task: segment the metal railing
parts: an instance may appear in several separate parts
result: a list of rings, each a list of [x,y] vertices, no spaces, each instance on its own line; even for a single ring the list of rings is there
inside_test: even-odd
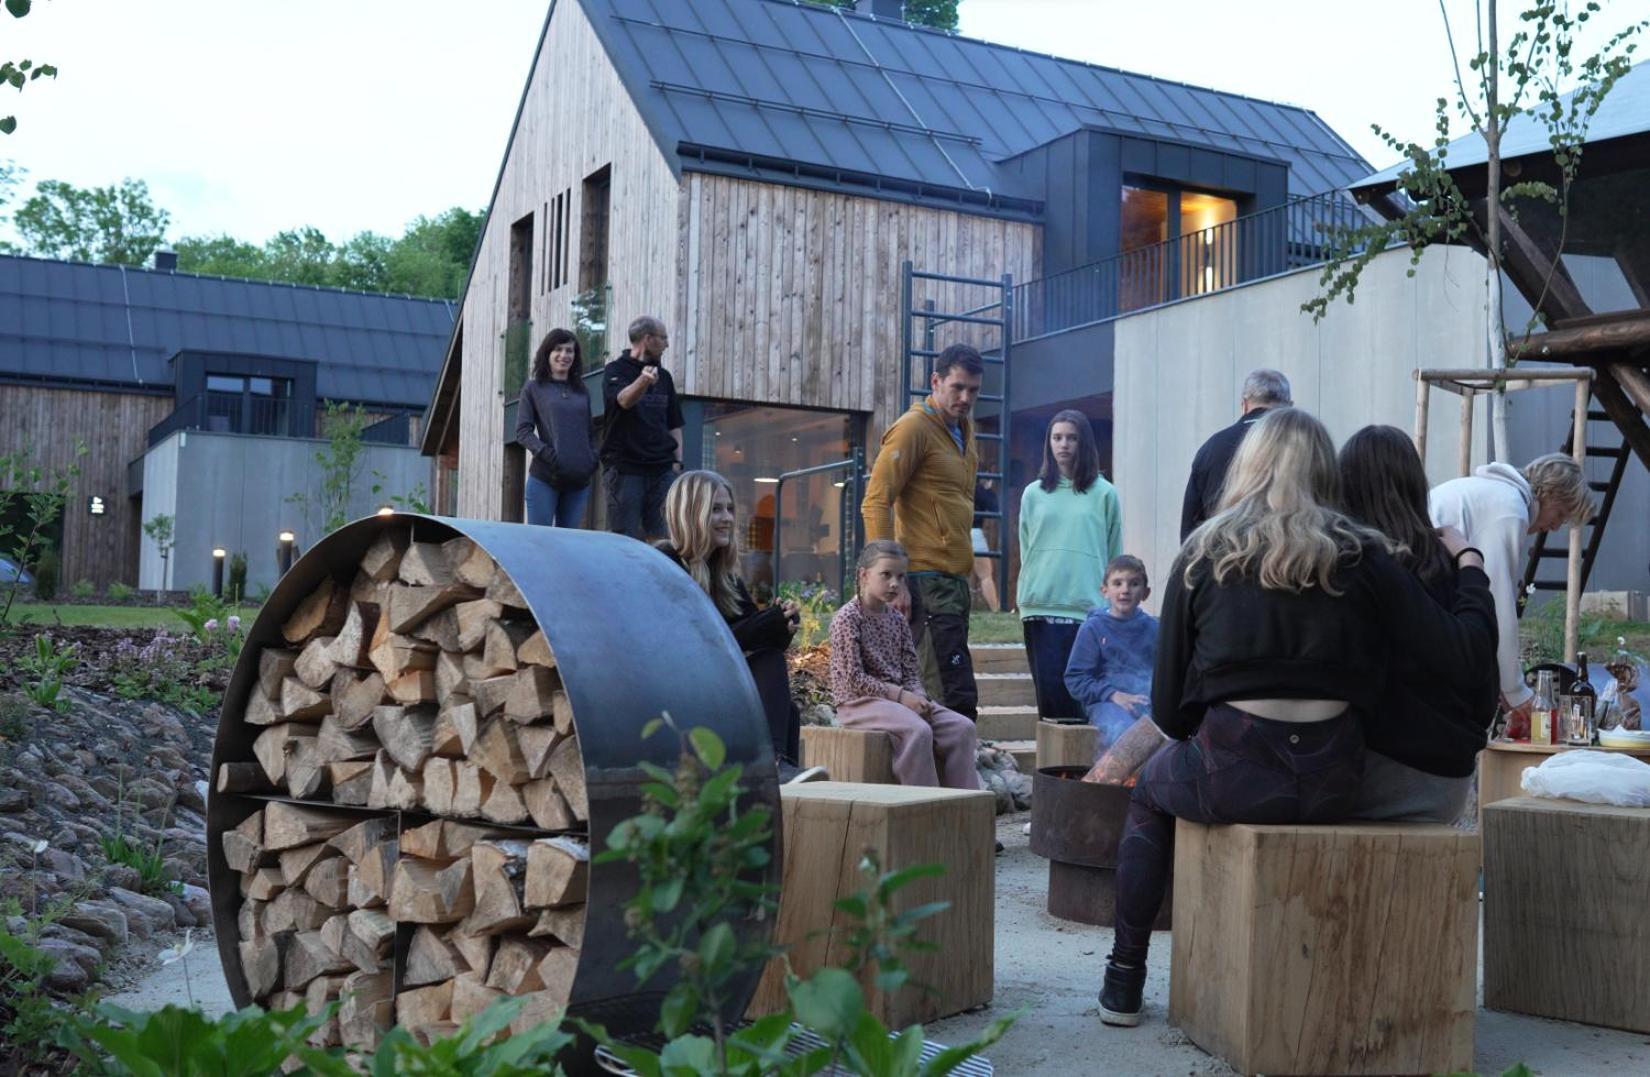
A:
[[[836,472],[844,472],[839,503],[839,521],[838,578],[839,594],[845,593],[852,575],[851,559],[856,557],[861,543],[858,511],[867,477],[863,449],[856,446],[851,458],[783,473],[779,476],[775,494],[772,573],[775,590],[786,580],[783,574],[784,485],[789,480]]]
[[[146,440],[152,447],[177,430],[194,430],[227,433],[304,437],[314,436],[315,408],[310,404],[302,404],[288,398],[268,397],[237,393],[201,392],[180,402],[171,414],[150,429]]]
[[[1356,228],[1377,219],[1340,191],[1288,201],[1272,208],[1015,286],[1013,339],[1020,341],[1182,299],[1211,293],[1326,261],[1338,230]]]

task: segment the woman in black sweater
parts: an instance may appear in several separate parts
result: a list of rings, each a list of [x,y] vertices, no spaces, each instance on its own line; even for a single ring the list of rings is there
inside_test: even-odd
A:
[[[1365,773],[1352,818],[1375,820],[1450,823],[1461,815],[1472,789],[1472,776],[1498,706],[1498,669],[1492,665],[1467,665],[1430,673],[1408,649],[1396,650],[1378,720],[1365,724]],[[1453,607],[1459,590],[1456,570],[1428,515],[1428,485],[1424,467],[1409,435],[1392,426],[1368,426],[1353,434],[1340,449],[1339,462],[1345,509],[1353,519],[1378,530],[1400,546],[1394,555],[1400,565],[1413,574],[1439,606]]]
[[[1330,823],[1349,817],[1357,794],[1364,755],[1363,724],[1379,722],[1394,650],[1407,647],[1429,673],[1494,663],[1497,624],[1481,557],[1452,533],[1443,538],[1460,569],[1454,610],[1441,608],[1390,554],[1386,538],[1337,511],[1341,492],[1333,444],[1321,423],[1298,409],[1280,409],[1253,425],[1230,467],[1221,510],[1191,535],[1165,582],[1151,716],[1126,732],[1107,756],[1148,757],[1136,784],[1119,849],[1115,934],[1099,1004],[1103,1022],[1125,1026],[1138,1024],[1151,926],[1161,904],[1172,862],[1175,819],[1220,823]]]
[[[516,441],[529,453],[530,465],[525,491],[526,522],[533,525],[571,527],[581,527],[591,488],[590,484],[597,465],[593,420],[587,392],[578,372],[582,364],[578,340],[571,331],[557,327],[549,332],[535,353],[531,376],[520,393]]]

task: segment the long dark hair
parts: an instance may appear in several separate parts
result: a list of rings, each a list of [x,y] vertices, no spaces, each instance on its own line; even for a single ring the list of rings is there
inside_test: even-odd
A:
[[[583,393],[586,389],[580,376],[583,368],[582,351],[575,333],[563,328],[554,328],[548,333],[535,352],[531,375],[534,381],[545,382],[551,380],[550,361],[551,353],[563,344],[571,343],[574,350],[574,362],[569,371],[567,381],[572,390]]]
[[[1074,424],[1078,432],[1077,458],[1074,464],[1072,477],[1073,489],[1079,493],[1085,493],[1094,483],[1100,472],[1098,449],[1090,421],[1081,411],[1070,409],[1060,411],[1051,419],[1045,432],[1042,463],[1039,478],[1040,484],[1045,491],[1053,492],[1063,478],[1051,448],[1052,427],[1062,422]]]
[[[1393,426],[1371,425],[1358,430],[1344,443],[1338,458],[1345,512],[1359,522],[1377,529],[1403,548],[1394,552],[1398,561],[1425,581],[1435,579],[1450,571],[1449,558],[1429,518],[1427,477],[1422,462],[1410,436]]]

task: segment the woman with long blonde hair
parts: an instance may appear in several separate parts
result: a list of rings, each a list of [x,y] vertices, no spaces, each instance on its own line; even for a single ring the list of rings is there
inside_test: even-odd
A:
[[[1089,776],[1100,781],[1131,769],[1130,760],[1149,757],[1138,777],[1119,849],[1116,930],[1100,999],[1101,1018],[1108,1024],[1131,1026],[1139,1023],[1148,944],[1172,862],[1175,818],[1215,823],[1330,823],[1348,817],[1356,801],[1363,763],[1362,723],[1377,723],[1394,652],[1402,649],[1429,673],[1494,664],[1497,626],[1481,555],[1451,531],[1441,537],[1460,574],[1453,609],[1441,608],[1391,554],[1386,538],[1340,512],[1341,484],[1333,443],[1323,425],[1304,411],[1288,408],[1269,413],[1249,430],[1232,464],[1219,512],[1190,535],[1165,583],[1150,716],[1129,729]]]
[[[767,718],[782,782],[823,776],[823,770],[799,771],[796,764],[799,751],[800,715],[791,698],[785,653],[799,624],[800,611],[794,602],[782,602],[760,610],[736,570],[739,560],[734,493],[728,481],[715,471],[695,470],[678,475],[665,497],[664,514],[670,538],[657,547],[683,567],[708,596],[727,622],[747,660]]]

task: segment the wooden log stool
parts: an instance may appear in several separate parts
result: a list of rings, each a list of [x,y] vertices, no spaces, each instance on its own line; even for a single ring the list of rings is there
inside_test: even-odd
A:
[[[803,726],[801,732],[801,762],[804,767],[823,766],[832,780],[847,782],[896,784],[893,768],[893,739],[889,733],[833,726]]]
[[[1377,1074],[1471,1071],[1473,1065],[1478,912],[1477,885],[1479,850],[1476,836],[1446,826],[1378,824],[1323,826],[1202,825],[1180,821],[1177,825],[1169,1018],[1195,1043],[1246,1074]]]
[[[1036,763],[1038,769],[1056,766],[1083,766],[1085,770],[1093,765],[1098,754],[1099,730],[1090,724],[1060,723],[1042,719],[1036,724]]]
[[[893,899],[896,911],[935,901],[949,901],[948,909],[922,922],[916,938],[934,944],[934,950],[905,957],[911,980],[895,993],[875,989],[872,968],[863,978],[870,1009],[891,1029],[952,1015],[991,1001],[993,991],[995,798],[989,792],[830,781],[781,786],[783,837],[782,886],[774,942],[787,948],[791,968],[804,979],[826,965],[843,966],[850,955],[844,937],[855,921],[833,907],[836,900],[868,888],[859,866],[866,849],[875,850],[883,872],[924,864],[941,864],[946,873],[907,884]],[[751,1017],[773,1013],[787,1006],[784,959],[776,957],[767,967],[749,1011]]]
[[[1650,810],[1524,796],[1486,805],[1481,822],[1484,858],[1484,968],[1486,1007],[1650,1034],[1650,925],[1645,916],[1645,894],[1650,891]]]

